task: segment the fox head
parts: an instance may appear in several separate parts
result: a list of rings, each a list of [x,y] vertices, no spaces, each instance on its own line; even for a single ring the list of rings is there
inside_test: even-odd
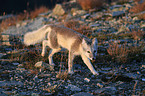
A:
[[[97,54],[98,44],[97,38],[95,38],[90,41],[92,42],[87,42],[84,38],[82,41],[82,50],[83,52],[82,53],[91,60],[97,59],[96,58]]]

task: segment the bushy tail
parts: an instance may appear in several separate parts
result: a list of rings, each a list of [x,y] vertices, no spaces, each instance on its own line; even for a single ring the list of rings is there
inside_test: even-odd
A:
[[[49,32],[50,32],[51,28],[47,25],[45,25],[39,29],[32,32],[29,32],[24,35],[24,44],[29,45],[33,45],[37,43],[39,43],[45,39],[46,37],[46,33]]]

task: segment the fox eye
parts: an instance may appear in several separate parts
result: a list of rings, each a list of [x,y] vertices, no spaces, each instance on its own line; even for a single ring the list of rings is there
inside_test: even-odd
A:
[[[90,51],[87,51],[87,53],[90,53]]]

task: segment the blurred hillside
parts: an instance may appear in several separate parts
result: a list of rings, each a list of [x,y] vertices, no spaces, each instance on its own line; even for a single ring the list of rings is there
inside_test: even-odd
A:
[[[53,8],[56,3],[61,3],[65,1],[70,1],[68,0],[3,0],[2,2],[1,0],[0,7],[0,15],[3,15],[4,13],[7,14],[11,14],[11,13],[15,14],[16,13],[20,13],[24,11],[25,10],[29,10],[27,11],[34,10],[36,8],[41,7],[39,6],[44,6],[51,9],[52,8]]]

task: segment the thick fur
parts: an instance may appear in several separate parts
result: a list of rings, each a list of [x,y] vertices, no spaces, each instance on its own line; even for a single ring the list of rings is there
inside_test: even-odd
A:
[[[90,60],[95,59],[97,54],[97,46],[98,42],[96,38],[92,39],[92,40],[81,34],[73,30],[66,27],[51,25],[45,25],[39,29],[35,31],[26,33],[24,37],[24,43],[27,45],[31,45],[42,42],[42,54],[40,55],[44,56],[46,52],[46,46],[48,46],[53,50],[50,50],[48,60],[49,58],[49,64],[50,64],[54,65],[53,60],[52,58],[54,54],[60,51],[61,51],[62,48],[68,49],[69,50],[68,63],[68,72],[72,74],[73,72],[73,60],[76,55],[81,55],[82,58],[85,64],[86,64],[93,74],[98,75],[98,73],[94,68],[91,63]]]
[[[35,31],[26,33],[24,36],[24,44],[29,45],[34,45],[34,44],[42,42],[46,37],[45,34],[46,36],[46,32],[50,31],[49,30],[48,26],[44,26],[39,29]],[[47,30],[47,28],[48,28],[48,29]]]

